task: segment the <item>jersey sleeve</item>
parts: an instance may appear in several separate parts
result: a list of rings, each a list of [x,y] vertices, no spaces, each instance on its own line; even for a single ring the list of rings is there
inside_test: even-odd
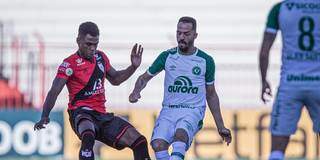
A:
[[[148,69],[147,72],[149,75],[153,76],[162,71],[165,67],[166,58],[168,57],[169,53],[167,52],[162,52],[156,59]]]
[[[266,26],[266,32],[273,33],[277,33],[277,32],[279,28],[279,15],[280,11],[281,3],[277,3],[277,4],[273,6],[268,15]]]
[[[71,75],[72,77],[73,71],[73,70],[70,63],[65,60],[64,60],[62,64],[58,67],[58,69],[57,73],[56,78],[62,78],[68,80]]]
[[[212,57],[210,57],[206,59],[206,65],[205,80],[207,85],[210,85],[214,83],[215,77],[215,65],[214,61]]]

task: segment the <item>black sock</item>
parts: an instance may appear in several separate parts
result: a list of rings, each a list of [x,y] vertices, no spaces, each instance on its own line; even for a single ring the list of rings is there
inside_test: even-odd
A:
[[[79,153],[79,160],[94,160],[93,146],[94,144],[95,139],[95,135],[93,131],[91,130],[86,130],[88,131],[84,131],[81,135],[81,147]]]
[[[133,151],[134,155],[134,160],[151,160],[148,152],[147,141],[145,137],[144,136],[140,136],[130,147]]]

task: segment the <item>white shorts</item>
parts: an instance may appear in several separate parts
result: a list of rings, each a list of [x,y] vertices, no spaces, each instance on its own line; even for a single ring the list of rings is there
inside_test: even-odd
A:
[[[161,139],[166,141],[170,144],[173,143],[174,134],[177,129],[183,129],[187,132],[189,139],[187,146],[187,150],[189,148],[196,133],[202,128],[204,115],[205,110],[198,108],[192,108],[194,109],[186,108],[171,108],[163,107],[156,121],[156,123],[154,127],[152,135],[151,142],[156,139]]]
[[[313,122],[313,129],[315,133],[320,133],[320,88],[301,89],[297,87],[293,88],[279,87],[276,99],[273,108],[271,115],[271,122],[270,129],[272,134],[282,136],[288,136],[295,133],[297,129],[297,124],[300,118],[302,108],[305,106],[309,113],[310,117]]]

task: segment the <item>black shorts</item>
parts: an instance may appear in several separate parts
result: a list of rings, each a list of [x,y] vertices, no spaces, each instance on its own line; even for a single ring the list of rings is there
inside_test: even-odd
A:
[[[80,107],[74,110],[68,110],[69,116],[69,121],[73,130],[77,135],[79,139],[81,139],[79,134],[78,131],[78,123],[79,123],[81,119],[87,119],[93,122],[93,123],[95,127],[95,134],[96,140],[97,140],[107,145],[116,149],[120,150],[126,147],[118,143],[120,139],[126,131],[129,128],[133,127],[130,123],[125,120],[124,119],[114,115],[113,113],[101,113],[93,110],[89,110],[83,109]]]

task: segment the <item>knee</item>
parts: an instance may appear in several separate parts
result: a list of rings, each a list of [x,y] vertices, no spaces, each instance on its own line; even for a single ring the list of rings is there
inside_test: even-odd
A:
[[[135,141],[137,141],[141,137],[146,138],[140,134],[135,128],[131,127],[127,129],[124,133],[119,140],[119,144],[129,147],[133,145]]]
[[[129,147],[130,148],[133,150],[137,148],[138,146],[143,145],[147,146],[147,139],[144,137],[146,136],[140,135],[140,137],[136,138],[134,141]]]
[[[179,141],[183,142],[188,143],[188,139],[189,139],[187,132],[183,129],[180,129],[180,128],[176,130],[174,137],[174,141]]]
[[[165,141],[160,139],[156,139],[152,141],[151,144],[152,147],[155,152],[163,151],[164,150],[168,150],[169,144]]]
[[[87,119],[83,119],[79,120],[79,121],[77,129],[78,127],[78,134],[81,135],[84,131],[88,131],[89,130],[93,132],[94,134],[95,132],[95,130],[93,122]]]

